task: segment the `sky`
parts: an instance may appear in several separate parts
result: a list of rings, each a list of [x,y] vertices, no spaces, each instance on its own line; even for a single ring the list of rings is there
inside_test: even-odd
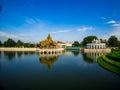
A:
[[[11,38],[15,40],[20,40],[26,42],[32,42],[36,43],[42,40],[46,39],[47,35],[50,33],[53,39],[53,40],[67,42],[79,41],[80,42],[87,36],[93,35],[99,37],[97,38],[107,39],[112,35],[116,35],[120,41],[120,0],[0,0],[0,7],[1,5],[0,12],[0,40],[3,41],[8,40],[6,39]]]

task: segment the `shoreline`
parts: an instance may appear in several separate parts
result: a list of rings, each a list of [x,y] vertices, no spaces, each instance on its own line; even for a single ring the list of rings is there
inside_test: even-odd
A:
[[[111,49],[109,48],[105,48],[103,49],[84,49],[84,53],[110,53],[111,51]]]
[[[0,51],[30,51],[35,52],[37,48],[22,48],[10,47],[12,48],[8,47],[0,47]]]
[[[23,48],[11,47],[0,47],[0,51],[26,51],[30,52],[28,51],[34,52],[38,51],[38,48]],[[64,48],[60,48],[63,50],[64,50]],[[46,49],[45,48],[45,50],[46,50]]]

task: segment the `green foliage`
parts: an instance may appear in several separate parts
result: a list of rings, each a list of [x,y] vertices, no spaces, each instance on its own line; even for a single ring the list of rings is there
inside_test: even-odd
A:
[[[4,42],[4,46],[7,47],[15,47],[16,46],[16,42],[13,40],[9,38],[8,40]]]
[[[7,39],[9,40],[7,40],[2,44],[1,40],[0,42],[0,46],[9,47],[35,47],[36,45],[32,43],[25,43],[20,40],[19,40],[16,42],[10,38]]]
[[[115,36],[111,36],[108,40],[109,46],[110,46],[114,47],[119,46],[119,42],[117,37]]]
[[[19,40],[17,42],[17,47],[22,47],[23,46],[23,42]]]
[[[82,44],[86,46],[87,43],[91,43],[93,39],[97,39],[97,37],[95,36],[88,36],[84,38]]]
[[[35,47],[35,44],[29,43],[24,43],[24,47]]]
[[[31,42],[30,47],[35,47],[35,44],[32,44]]]
[[[78,41],[73,41],[75,42],[71,45],[75,47],[81,46],[80,45]]]
[[[108,63],[117,67],[120,67],[120,62],[116,61],[113,59],[108,58],[106,55],[103,55],[102,58],[104,61]]]
[[[101,43],[106,43],[107,47],[109,45],[108,41],[105,39],[106,40],[100,39]]]
[[[120,51],[113,51],[112,53],[105,55],[109,58],[115,60],[120,61]]]

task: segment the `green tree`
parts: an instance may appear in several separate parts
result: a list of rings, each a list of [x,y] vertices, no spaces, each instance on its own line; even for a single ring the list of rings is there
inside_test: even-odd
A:
[[[0,46],[2,46],[2,42],[0,40]]]
[[[97,37],[95,36],[88,36],[84,38],[82,44],[86,46],[87,43],[91,43],[93,39],[97,39]]]
[[[8,40],[4,42],[4,46],[7,47],[15,47],[16,46],[16,42],[10,38],[8,38]]]
[[[111,36],[108,40],[109,46],[110,46],[114,47],[119,45],[119,42],[117,37],[115,36]]]
[[[100,39],[101,43],[106,43],[107,47],[109,45],[108,41],[106,39],[102,40],[104,39]]]
[[[75,42],[71,45],[74,46],[80,46],[79,42],[77,41],[73,41]]]
[[[22,47],[23,46],[23,42],[19,40],[17,42],[17,47]]]
[[[30,47],[30,43],[24,43],[24,47]]]
[[[29,43],[24,43],[23,46],[26,47],[35,47],[35,44]]]
[[[30,43],[30,47],[35,47],[35,44]]]

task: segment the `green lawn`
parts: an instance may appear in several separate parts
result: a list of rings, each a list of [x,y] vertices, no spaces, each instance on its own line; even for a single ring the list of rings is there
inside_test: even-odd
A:
[[[120,51],[116,51],[111,53],[110,54],[104,55],[100,57],[99,57],[97,61],[99,65],[106,69],[119,75],[120,75]]]

